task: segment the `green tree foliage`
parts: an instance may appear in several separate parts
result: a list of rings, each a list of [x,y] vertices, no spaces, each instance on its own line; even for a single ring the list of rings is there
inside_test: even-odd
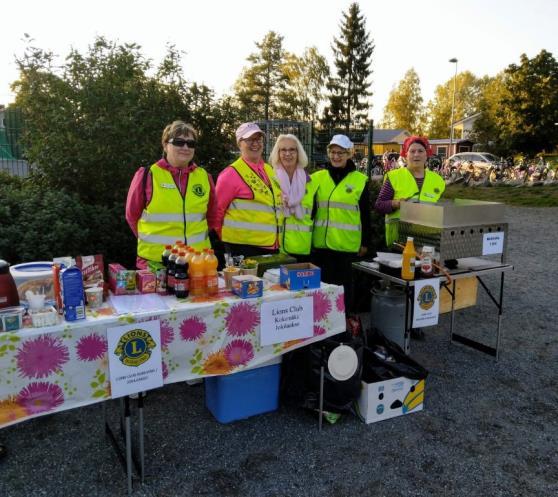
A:
[[[558,128],[555,124],[558,120],[558,62],[550,52],[543,50],[530,60],[525,54],[521,55],[519,65],[510,64],[487,89],[482,102],[483,115],[475,122],[474,135],[478,140],[489,145],[493,151],[505,154],[519,152],[529,155],[533,155],[544,150],[551,151],[558,145]]]
[[[283,69],[285,58],[285,52],[282,45],[283,37],[273,31],[269,31],[261,42],[256,42],[257,52],[251,54],[246,60],[251,64],[242,70],[241,74],[235,83],[235,94],[240,106],[240,113],[247,119],[257,120],[262,118],[266,120],[277,117],[279,104],[278,95],[285,90],[286,79]]]
[[[405,129],[414,134],[422,134],[424,131],[424,122],[425,112],[423,106],[423,100],[420,87],[420,80],[415,70],[412,68],[406,72],[403,79],[399,82],[398,86],[391,91],[385,108],[381,126],[388,129]]]
[[[280,108],[280,113],[283,118],[290,119],[314,121],[317,117],[320,106],[324,100],[324,89],[330,74],[329,66],[325,58],[318,51],[316,47],[306,48],[301,57],[287,52],[283,66],[283,70],[287,83],[283,92],[279,94]]]
[[[165,124],[179,117],[189,119],[189,114],[176,87],[168,86],[146,75],[151,65],[141,54],[137,45],[118,45],[98,37],[85,56],[72,49],[58,75],[45,64],[51,59],[51,54],[37,49],[19,61],[20,79],[14,86],[17,93],[15,104],[23,110],[25,129],[23,140],[28,160],[33,163],[51,186],[75,192],[86,201],[110,204],[124,199],[131,178],[138,165],[151,163],[161,155],[160,135]]]
[[[436,87],[434,98],[428,103],[427,110],[427,115],[429,123],[428,130],[428,136],[431,138],[447,138],[450,136],[451,114],[454,86],[454,78],[451,78],[445,83]],[[468,71],[457,74],[456,81],[456,88],[454,118],[454,122],[479,112],[479,104],[484,88],[489,81],[488,77],[478,79],[474,74]]]
[[[343,18],[340,27],[341,32],[339,38],[335,38],[332,47],[334,54],[334,61],[337,75],[329,79],[327,87],[330,93],[329,98],[329,105],[324,112],[324,120],[337,125],[343,125],[347,128],[352,125],[361,125],[367,121],[368,117],[369,104],[368,99],[371,95],[369,78],[372,74],[371,61],[374,46],[366,29],[366,22],[357,3],[352,3],[349,7],[348,12],[342,14]]]

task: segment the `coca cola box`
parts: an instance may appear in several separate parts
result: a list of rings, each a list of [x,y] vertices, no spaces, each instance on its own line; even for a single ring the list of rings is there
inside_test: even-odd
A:
[[[317,266],[311,263],[296,263],[294,264],[286,264],[280,266],[280,284],[290,290],[296,290],[320,288],[321,280],[321,269]]]

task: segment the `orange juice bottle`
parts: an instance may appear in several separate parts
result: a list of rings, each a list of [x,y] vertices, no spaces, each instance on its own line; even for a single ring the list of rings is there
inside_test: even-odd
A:
[[[218,260],[214,253],[214,249],[207,249],[207,253],[204,259],[205,265],[204,271],[206,282],[205,280],[206,290],[208,295],[217,295],[218,291],[218,271],[217,273]]]
[[[199,251],[195,251],[194,256],[190,259],[189,268],[189,294],[192,296],[201,296],[205,295],[205,264],[203,255]]]
[[[403,249],[402,261],[401,278],[407,280],[413,280],[415,276],[415,270],[416,250],[415,250],[413,237],[407,237],[407,241],[404,250]]]

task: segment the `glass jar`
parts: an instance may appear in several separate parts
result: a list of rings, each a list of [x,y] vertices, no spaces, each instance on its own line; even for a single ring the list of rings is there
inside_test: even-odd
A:
[[[426,278],[434,275],[433,261],[434,257],[434,247],[428,246],[423,246],[421,254],[421,276]]]

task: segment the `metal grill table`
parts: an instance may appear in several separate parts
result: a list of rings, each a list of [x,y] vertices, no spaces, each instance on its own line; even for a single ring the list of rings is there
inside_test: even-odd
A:
[[[499,353],[502,330],[501,324],[503,313],[504,274],[514,269],[513,265],[477,258],[470,258],[466,259],[459,259],[457,268],[449,271],[452,281],[449,285],[442,275],[440,286],[450,293],[451,299],[450,323],[449,336],[450,344],[456,342],[470,347],[499,359]],[[474,276],[476,278],[496,307],[498,312],[496,335],[496,346],[493,347],[464,336],[455,332],[455,290],[456,280]],[[405,336],[409,335],[413,320],[413,299],[415,280],[408,281],[395,276],[384,273],[362,262],[356,262],[351,265],[354,270],[360,271],[382,280],[392,282],[404,288],[406,294],[405,315]],[[483,280],[484,276],[491,275],[500,275],[500,281],[498,295],[494,296]]]

